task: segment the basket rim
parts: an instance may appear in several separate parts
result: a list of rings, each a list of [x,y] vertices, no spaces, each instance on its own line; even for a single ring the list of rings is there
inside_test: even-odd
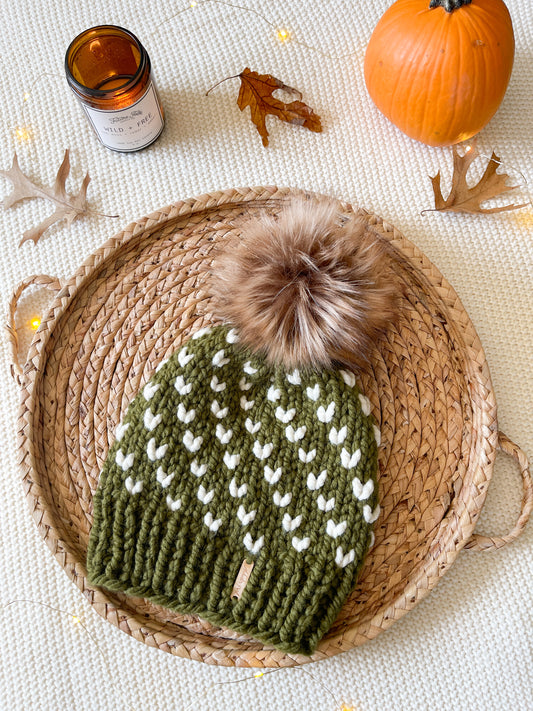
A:
[[[266,667],[287,666],[315,661],[352,648],[387,628],[411,609],[432,589],[470,538],[486,496],[498,445],[496,406],[488,365],[479,337],[456,292],[423,252],[387,222],[374,215],[393,235],[394,245],[418,267],[431,274],[431,286],[445,285],[449,300],[446,305],[461,313],[468,340],[464,343],[466,350],[477,353],[476,366],[471,375],[477,387],[482,388],[481,407],[473,408],[473,437],[468,470],[475,464],[471,476],[478,486],[477,511],[447,512],[438,526],[444,531],[450,515],[460,524],[460,535],[446,537],[444,546],[441,535],[436,536],[428,555],[419,566],[419,573],[388,606],[361,628],[343,630],[328,638],[326,651],[322,641],[312,657],[285,654],[257,643],[257,649],[240,649],[243,644],[227,638],[228,649],[221,649],[218,640],[206,635],[197,635],[182,627],[183,643],[176,645],[173,638],[165,632],[142,625],[136,621],[121,628],[142,641],[175,654],[216,664]],[[107,619],[112,608],[116,620],[126,615],[131,623],[131,613],[110,600],[102,589],[91,586],[86,580],[84,564],[75,557],[61,538],[55,523],[43,502],[45,490],[38,474],[38,454],[35,450],[34,416],[36,386],[44,371],[46,345],[69,305],[83,290],[98,268],[119,249],[146,232],[153,232],[172,219],[177,221],[199,211],[221,206],[282,200],[298,194],[318,199],[325,197],[315,192],[290,187],[258,186],[217,191],[178,201],[128,224],[87,257],[55,296],[32,341],[23,371],[19,413],[18,440],[19,461],[23,474],[24,490],[39,531],[69,577],[80,589],[102,616]],[[357,210],[348,203],[328,197],[336,201],[343,210]],[[359,209],[363,214],[372,215],[368,211]]]

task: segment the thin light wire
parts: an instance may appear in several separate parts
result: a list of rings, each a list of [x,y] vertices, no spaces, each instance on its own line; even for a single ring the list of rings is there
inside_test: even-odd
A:
[[[112,684],[121,697],[126,707],[132,711],[136,711],[128,703],[123,695],[122,689],[120,689],[114,680],[109,664],[108,659],[99,645],[95,637],[85,625],[79,616],[70,612],[54,606],[45,602],[26,599],[14,599],[7,603],[2,605],[2,609],[5,610],[10,607],[17,604],[26,604],[35,605],[49,609],[55,612],[69,617],[71,621],[82,629],[87,637],[97,650],[102,658],[106,669],[107,674]]]
[[[127,708],[131,711],[135,711],[131,705],[126,701],[121,688],[116,684],[107,658],[94,636],[82,621],[80,616],[45,602],[28,599],[15,599],[2,605],[3,610],[18,604],[36,605],[68,617],[75,624],[80,627],[99,653],[104,663],[107,674],[112,684]],[[214,690],[220,687],[237,684],[288,670],[283,668],[277,668],[258,671],[251,675],[235,679],[215,683],[207,688],[182,711],[190,711],[196,707],[199,700],[205,698]],[[306,669],[297,665],[291,670],[303,673],[326,690],[336,708],[348,709],[345,704],[339,704],[331,688]]]
[[[210,3],[214,3],[235,9],[254,14],[267,24],[274,30],[279,30],[275,24],[267,17],[254,8],[240,5],[224,0],[201,0],[198,2],[192,2],[186,7],[179,10],[160,23],[156,28],[152,34],[156,32],[163,26],[182,14],[203,5]],[[288,42],[293,43],[329,59],[335,60],[346,59],[351,57],[357,55],[357,51],[335,56],[323,51],[319,48],[308,44],[294,37],[292,32],[288,32],[288,37],[281,39],[280,37],[280,42]]]
[[[514,209],[520,209],[529,206],[533,208],[533,196],[528,182],[523,172],[517,168],[507,163],[505,163],[492,155],[485,154],[478,151],[476,157],[477,159],[479,157],[487,159],[488,163],[493,162],[499,166],[504,168],[506,174],[508,175],[509,171],[517,173],[521,178],[524,183],[513,186],[509,186],[513,189],[524,189],[527,197],[527,202],[521,205],[511,206],[505,211],[508,212]],[[465,148],[466,152],[471,151],[476,142],[475,137],[470,144],[465,144]],[[438,212],[437,208],[426,208],[420,212],[420,215],[424,215],[429,212]]]
[[[278,668],[268,670],[259,674],[257,673],[236,679],[222,682],[216,682],[202,692],[200,696],[193,700],[183,711],[191,711],[196,705],[200,699],[205,699],[216,688],[232,684],[236,684],[254,679],[259,678],[268,674],[279,672],[284,669]]]
[[[525,189],[528,199],[527,205],[528,203],[533,208],[533,196],[531,192],[529,184],[523,172],[517,168],[508,164],[507,164],[491,155],[491,156],[482,153],[478,153],[479,156],[496,163],[503,168],[507,174],[509,171],[517,173],[522,179],[523,183],[512,187],[517,190],[518,188]]]

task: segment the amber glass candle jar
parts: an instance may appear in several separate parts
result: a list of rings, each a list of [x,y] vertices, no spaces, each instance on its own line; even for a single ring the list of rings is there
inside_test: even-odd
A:
[[[164,125],[164,114],[152,76],[149,56],[139,40],[130,32],[120,27],[111,25],[101,25],[86,30],[76,37],[67,49],[65,60],[67,82],[82,106],[97,136],[103,145],[113,150],[125,152],[137,151],[153,143],[159,137]]]

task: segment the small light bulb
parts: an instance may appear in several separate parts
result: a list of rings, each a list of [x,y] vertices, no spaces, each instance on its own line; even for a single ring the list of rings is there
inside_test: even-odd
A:
[[[30,94],[27,92],[26,91],[23,97],[23,100],[26,101],[28,101],[30,97]]]
[[[37,330],[39,327],[41,323],[41,319],[39,317],[35,317],[31,319],[30,324],[32,330]]]
[[[72,615],[72,620],[74,624],[77,624],[81,622],[81,619],[76,615]]]
[[[264,673],[260,671],[258,671],[254,673],[254,677],[256,678],[260,678],[260,677],[264,676]]]
[[[20,142],[27,142],[31,140],[32,134],[31,130],[24,126],[20,126],[15,129],[15,135],[16,139]]]
[[[290,37],[290,33],[287,29],[283,28],[281,28],[277,30],[277,37],[280,42],[284,42],[288,40]]]
[[[193,8],[197,6],[197,2],[192,1],[190,4],[190,7]]]
[[[466,145],[465,152],[467,153],[471,151],[472,150],[472,146],[468,145],[467,147]]]

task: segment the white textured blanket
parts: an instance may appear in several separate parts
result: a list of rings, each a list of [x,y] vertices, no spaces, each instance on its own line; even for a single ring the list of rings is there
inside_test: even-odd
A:
[[[493,215],[420,214],[434,203],[429,176],[441,170],[445,187],[451,176],[451,149],[429,148],[404,136],[378,113],[366,92],[363,77],[364,46],[390,0],[270,0],[229,2],[174,0],[80,0],[0,0],[0,169],[9,169],[15,149],[22,169],[38,183],[52,184],[66,148],[70,148],[72,170],[66,187],[76,191],[88,169],[92,179],[88,192],[92,210],[120,218],[91,216],[52,227],[38,244],[18,245],[23,232],[53,211],[43,200],[28,200],[0,213],[0,290],[3,318],[7,324],[10,295],[19,281],[35,273],[69,277],[89,254],[129,222],[177,200],[225,187],[274,184],[310,189],[363,206],[395,225],[431,259],[459,294],[482,340],[491,370],[501,429],[533,457],[533,208]],[[139,643],[98,616],[67,577],[42,540],[28,511],[17,465],[17,386],[10,375],[11,354],[6,337],[0,341],[1,420],[0,595],[0,609],[0,708],[10,711],[110,711],[121,708],[161,711],[195,709],[230,711],[249,709],[335,711],[344,701],[358,711],[499,711],[532,709],[533,667],[532,651],[533,525],[514,543],[494,553],[463,552],[438,586],[419,605],[372,642],[326,661],[253,678],[250,670],[214,667],[171,656]],[[70,41],[85,28],[107,22],[133,30],[147,48],[166,113],[166,127],[160,139],[145,151],[129,154],[112,153],[97,142],[63,75],[64,52]],[[515,26],[516,57],[511,83],[498,113],[478,137],[481,154],[497,153],[512,179],[533,189],[533,21],[529,2],[506,0]],[[303,99],[322,117],[324,132],[317,134],[269,118],[270,146],[265,149],[247,114],[236,107],[238,80],[227,81],[205,97],[206,89],[246,68],[272,74],[303,93]],[[477,530],[496,535],[508,532],[519,514],[521,484],[516,465],[500,457]],[[46,295],[30,293],[20,306],[19,325],[22,353],[32,336],[27,321],[46,307]],[[10,183],[0,176],[0,200],[10,192]],[[291,39],[282,43],[275,32],[282,27],[291,32]],[[516,197],[522,202],[532,199],[526,187]]]

